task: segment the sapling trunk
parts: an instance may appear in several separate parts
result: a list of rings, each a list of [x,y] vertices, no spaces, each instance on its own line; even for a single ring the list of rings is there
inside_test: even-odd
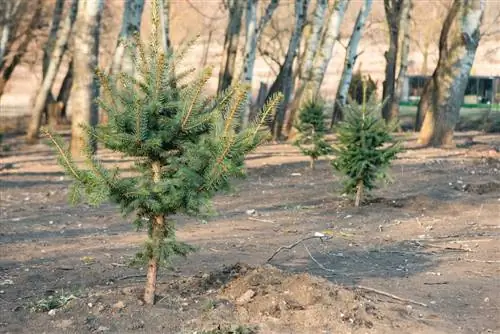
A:
[[[355,202],[355,207],[359,207],[360,204],[362,199],[363,193],[364,184],[362,180],[359,180],[356,187],[357,188]]]
[[[315,160],[316,160],[315,158],[311,158],[310,163],[310,169],[313,170],[315,169]]]
[[[152,222],[151,241],[151,251],[148,263],[148,267],[146,285],[144,295],[144,302],[152,306],[155,302],[155,296],[158,267],[160,260],[160,251],[159,251],[161,242],[165,236],[165,219],[164,215],[159,215],[154,217]],[[161,178],[161,167],[160,162],[152,162],[153,180],[157,184]]]

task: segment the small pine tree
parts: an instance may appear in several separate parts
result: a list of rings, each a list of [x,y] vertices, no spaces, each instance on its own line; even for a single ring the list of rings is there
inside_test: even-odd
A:
[[[84,195],[90,204],[97,205],[107,200],[118,204],[125,215],[135,213],[137,228],[146,227],[148,236],[144,250],[138,254],[138,259],[147,263],[147,278],[143,300],[148,304],[154,304],[157,277],[159,265],[167,263],[175,255],[184,256],[195,249],[176,239],[175,226],[171,216],[175,214],[198,215],[216,191],[229,187],[230,177],[244,176],[244,156],[270,137],[262,121],[280,104],[281,96],[277,95],[268,102],[262,113],[262,119],[240,132],[235,132],[248,95],[248,87],[234,85],[217,97],[205,97],[203,93],[204,88],[211,75],[211,69],[203,70],[198,78],[184,82],[190,72],[175,75],[174,70],[187,48],[182,49],[178,55],[164,54],[161,49],[159,19],[157,4],[153,3],[152,17],[153,27],[150,43],[146,47],[137,36],[132,46],[138,50],[135,63],[139,76],[135,78],[123,73],[110,76],[98,71],[104,95],[99,101],[101,107],[107,114],[108,123],[86,128],[89,137],[111,150],[135,158],[133,177],[122,175],[119,169],[106,169],[87,146],[86,159],[88,169],[79,169],[61,139],[45,130],[58,154],[59,163],[74,180],[70,193],[70,199],[74,204]]]
[[[393,125],[388,125],[378,116],[381,112],[382,105],[375,102],[374,97],[367,102],[365,101],[360,105],[354,102],[344,107],[345,118],[337,127],[337,135],[339,144],[333,146],[337,157],[332,162],[333,168],[346,176],[345,187],[345,192],[349,194],[356,194],[355,203],[356,207],[360,205],[364,190],[370,190],[376,187],[376,180],[387,177],[386,171],[397,154],[402,151],[399,141],[395,143],[390,133],[397,127]]]
[[[324,102],[318,99],[313,100],[310,100],[304,104],[299,113],[298,121],[294,125],[298,132],[298,136],[294,143],[301,151],[305,155],[310,156],[310,168],[314,170],[315,162],[320,156],[331,154],[332,148],[325,140],[326,128],[324,121]]]

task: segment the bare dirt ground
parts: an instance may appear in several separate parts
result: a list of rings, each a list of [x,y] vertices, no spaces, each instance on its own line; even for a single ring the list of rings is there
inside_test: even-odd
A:
[[[414,148],[413,138],[407,138],[408,150],[399,157],[392,170],[393,183],[376,191],[362,208],[356,210],[341,193],[341,183],[326,161],[320,161],[315,171],[307,170],[308,163],[293,147],[284,144],[266,145],[248,158],[248,178],[237,182],[234,191],[216,197],[214,201],[217,214],[206,220],[177,217],[179,238],[200,247],[198,252],[173,262],[174,270],[161,272],[157,304],[153,307],[141,306],[137,297],[144,282],[144,269],[127,265],[146,234],[134,231],[129,219],[122,218],[111,205],[94,208],[83,205],[73,207],[67,204],[68,180],[61,172],[50,149],[44,144],[29,147],[22,145],[20,136],[7,138],[4,142],[11,150],[1,155],[0,278],[0,333],[191,333],[234,325],[244,325],[246,329],[227,333],[253,333],[279,333],[500,333],[500,155],[489,147],[500,147],[500,136],[478,134],[473,139],[480,144],[450,150]],[[266,265],[267,260],[277,248],[323,230],[335,231],[335,237],[323,242],[315,238],[279,253]],[[64,307],[51,311],[33,312],[33,307],[41,300],[49,301],[51,296],[56,300],[70,299]],[[106,163],[126,166],[127,162],[108,152],[100,152]],[[380,290],[403,300],[377,293],[365,288]],[[459,142],[467,137],[458,133]]]

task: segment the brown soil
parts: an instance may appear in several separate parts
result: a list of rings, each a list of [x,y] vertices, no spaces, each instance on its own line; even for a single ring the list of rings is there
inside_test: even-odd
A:
[[[198,252],[173,263],[173,269],[161,272],[157,304],[153,307],[143,307],[138,299],[144,282],[144,269],[127,265],[144,239],[144,232],[135,232],[127,219],[122,218],[110,204],[95,208],[84,205],[67,205],[68,180],[61,172],[50,149],[42,144],[30,147],[22,145],[20,137],[10,137],[3,143],[11,149],[0,157],[1,208],[0,225],[0,333],[191,333],[233,325],[256,326],[259,333],[500,333],[500,242],[500,156],[493,148],[500,146],[499,136],[476,135],[474,139],[486,144],[485,150],[474,147],[449,150],[419,149],[409,137],[406,150],[394,164],[391,184],[374,192],[359,209],[352,208],[352,202],[341,195],[341,183],[326,161],[320,161],[315,171],[308,171],[308,161],[289,145],[267,145],[248,158],[249,178],[237,182],[234,191],[216,197],[214,201],[217,214],[205,220],[177,217],[179,238],[198,247]],[[33,312],[31,308],[36,302],[61,295],[77,297],[54,312]],[[311,239],[278,253],[268,265],[265,261],[280,247],[326,229],[335,235],[328,240]],[[126,167],[128,162],[109,152],[100,152],[106,163]]]

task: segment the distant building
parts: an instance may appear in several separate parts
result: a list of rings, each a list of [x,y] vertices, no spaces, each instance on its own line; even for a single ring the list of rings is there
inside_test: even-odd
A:
[[[464,96],[463,105],[469,105],[494,104],[500,104],[500,76],[470,76],[468,82]],[[426,82],[431,78],[430,76],[416,75],[409,75],[406,79],[403,88],[402,97],[401,101],[404,103],[416,104],[419,100]]]

